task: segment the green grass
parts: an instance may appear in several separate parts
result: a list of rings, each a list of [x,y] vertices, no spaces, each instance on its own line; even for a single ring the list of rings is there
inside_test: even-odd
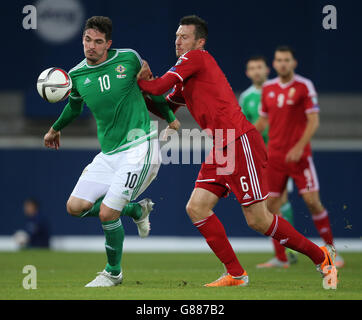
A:
[[[191,299],[209,300],[258,299],[362,299],[362,253],[343,253],[347,265],[339,273],[339,282],[337,290],[323,290],[322,281],[311,260],[299,254],[299,263],[286,270],[282,269],[266,270],[256,269],[255,265],[271,257],[270,253],[242,253],[238,254],[239,259],[250,276],[250,285],[246,287],[206,288],[202,285],[217,279],[224,270],[214,255],[207,253],[125,253],[123,259],[124,281],[122,285],[110,288],[84,288],[85,284],[92,280],[96,276],[96,272],[102,270],[105,264],[105,253],[75,253],[40,250],[30,250],[15,252],[0,252],[0,300],[25,299],[106,299],[156,300]],[[25,290],[22,285],[25,276],[22,272],[24,265],[35,265],[37,272],[37,290]]]

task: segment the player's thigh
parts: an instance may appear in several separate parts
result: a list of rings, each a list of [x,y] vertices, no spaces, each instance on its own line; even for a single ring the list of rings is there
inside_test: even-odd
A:
[[[212,214],[212,210],[217,203],[219,198],[216,194],[204,188],[200,187],[196,187],[193,191],[186,206],[186,210],[192,222],[196,222],[206,218]]]
[[[115,174],[111,184],[103,202],[106,205],[110,208],[121,211],[126,202],[136,200],[139,195],[145,190],[156,176],[158,172],[161,162],[160,153],[157,139],[153,139],[153,140],[145,142],[137,146],[122,152],[120,152],[120,156]]]
[[[284,156],[282,157],[274,155],[270,155],[268,161],[267,179],[268,179],[270,197],[281,198],[286,189],[289,177],[289,172],[288,167],[285,162]]]
[[[319,183],[317,174],[312,157],[308,156],[309,157],[304,157],[298,162],[290,164],[290,173],[299,191],[299,194],[303,195],[304,193],[308,193],[316,191],[319,191]]]
[[[102,153],[99,153],[90,164],[86,166],[78,180],[73,190],[67,203],[67,208],[73,213],[80,213],[85,210],[89,210],[95,201],[105,195],[112,181],[114,172]]]
[[[149,143],[150,152],[148,157],[145,157],[145,161],[143,166],[136,184],[132,193],[131,201],[135,200],[148,188],[151,183],[156,177],[160,168],[162,161],[161,153],[158,139],[152,139]]]
[[[224,178],[237,198],[240,204],[244,206],[248,206],[256,202],[265,200],[268,195],[267,164],[267,156],[264,142],[260,134],[256,130],[252,130],[240,137],[232,144],[228,145],[226,153],[227,152],[234,154],[235,169],[232,173],[224,176]]]

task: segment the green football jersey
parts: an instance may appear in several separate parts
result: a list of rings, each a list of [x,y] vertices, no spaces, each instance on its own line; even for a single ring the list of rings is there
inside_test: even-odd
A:
[[[108,51],[107,60],[97,65],[88,65],[85,59],[69,71],[73,85],[69,100],[61,116],[53,126],[54,129],[58,131],[67,125],[82,112],[84,103],[89,107],[96,121],[98,139],[100,143],[102,152],[106,154],[111,154],[122,151],[139,144],[153,137],[157,136],[157,130],[151,127],[149,114],[142,94],[138,86],[136,77],[142,65],[142,61],[137,52],[131,49],[112,49]]]
[[[243,92],[241,94],[239,98],[239,104],[241,107],[244,114],[249,121],[254,124],[259,118],[259,111],[261,104],[261,90],[256,88],[253,84],[252,86],[251,86]],[[268,140],[268,127],[262,134],[265,143],[267,144]]]

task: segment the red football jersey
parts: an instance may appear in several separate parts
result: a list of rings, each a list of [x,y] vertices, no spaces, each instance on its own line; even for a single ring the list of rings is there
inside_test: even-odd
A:
[[[307,121],[306,113],[319,112],[317,96],[313,83],[309,80],[296,74],[293,79],[288,83],[284,84],[280,82],[279,77],[265,82],[262,89],[261,105],[260,116],[268,117],[269,127],[269,133],[268,150],[269,154],[280,154],[286,155],[289,150],[298,142],[302,136],[306,127]],[[311,147],[309,142],[305,148],[303,156],[307,156],[311,154]]]
[[[235,130],[235,139],[255,127],[247,119],[242,112],[234,93],[224,74],[213,57],[205,50],[191,50],[179,58],[175,66],[167,72],[179,77],[180,82],[175,85],[174,89],[166,98],[172,102],[181,103],[183,99],[191,114],[202,129],[210,129],[215,138],[215,129],[223,129],[223,146],[227,145],[227,130],[231,129]]]
[[[164,83],[173,86],[173,91],[166,97],[172,104],[181,105],[186,105],[195,120],[201,128],[205,130],[217,141],[216,146],[225,146],[251,129],[255,128],[246,118],[242,112],[234,93],[224,74],[213,57],[206,50],[191,50],[180,57],[175,66],[170,69],[163,77],[152,81],[137,81],[142,89],[153,94],[158,94],[163,93],[165,89],[171,89],[161,84]],[[159,90],[153,91],[151,90],[158,86]]]

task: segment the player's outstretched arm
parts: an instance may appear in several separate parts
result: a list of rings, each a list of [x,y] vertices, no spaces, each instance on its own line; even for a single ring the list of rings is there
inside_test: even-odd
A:
[[[60,146],[60,131],[56,131],[51,127],[44,137],[44,143],[45,147],[54,149],[58,150]]]

